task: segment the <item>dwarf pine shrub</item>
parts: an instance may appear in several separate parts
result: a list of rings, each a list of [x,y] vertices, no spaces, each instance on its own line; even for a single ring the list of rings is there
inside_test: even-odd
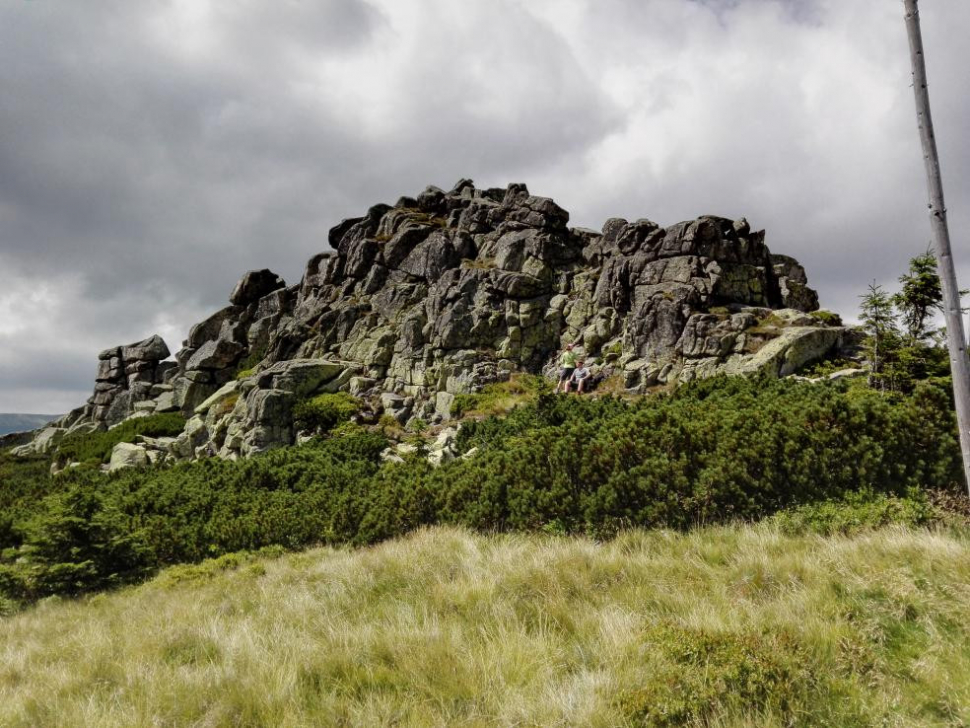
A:
[[[162,413],[148,416],[129,419],[106,431],[70,435],[63,440],[57,449],[56,458],[61,463],[78,462],[90,464],[100,464],[108,461],[115,445],[124,442],[134,442],[138,436],[143,435],[151,437],[176,436],[182,432],[185,426],[185,418],[179,413]]]
[[[340,423],[349,421],[353,415],[360,411],[361,404],[357,399],[344,392],[328,394],[321,394],[299,402],[294,406],[293,415],[295,424],[299,429],[322,433],[327,433]]]
[[[837,503],[858,492],[897,499],[869,506],[870,495],[850,503],[862,522],[922,522],[914,489],[954,490],[962,475],[956,429],[949,391],[929,383],[919,385],[912,394],[889,396],[843,383],[754,382],[738,378],[700,382],[672,393],[628,402],[612,398],[581,398],[543,393],[504,416],[465,423],[456,441],[461,452],[477,447],[475,456],[434,467],[418,456],[399,463],[381,463],[380,454],[388,442],[381,433],[347,425],[309,443],[234,462],[215,459],[111,474],[71,471],[52,479],[38,475],[0,494],[7,516],[0,524],[0,563],[8,572],[4,588],[25,599],[39,591],[10,573],[22,568],[68,572],[91,560],[96,570],[59,581],[52,575],[35,574],[31,579],[71,591],[122,580],[167,564],[198,561],[226,553],[277,545],[291,550],[318,543],[366,545],[434,524],[456,524],[483,531],[546,531],[607,537],[627,527],[689,528],[702,524],[762,518],[782,510],[829,501]],[[307,403],[320,431],[355,408],[350,397],[330,395]],[[76,493],[87,520],[105,524],[95,535],[76,527],[62,499],[64,492]],[[822,524],[828,505],[787,517],[794,523]],[[100,549],[109,542],[124,545],[123,556]],[[829,518],[831,532],[852,530]]]

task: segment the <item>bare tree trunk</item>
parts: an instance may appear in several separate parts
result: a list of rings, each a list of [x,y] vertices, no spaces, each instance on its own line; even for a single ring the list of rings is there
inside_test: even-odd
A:
[[[942,286],[944,309],[954,394],[966,484],[970,492],[970,362],[967,355],[959,292],[951,250],[940,168],[931,114],[917,0],[904,0],[905,17],[909,40],[918,124],[921,139],[928,184],[930,217]]]

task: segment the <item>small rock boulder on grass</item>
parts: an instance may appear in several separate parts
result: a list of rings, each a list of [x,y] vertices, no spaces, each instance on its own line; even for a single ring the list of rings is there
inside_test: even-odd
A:
[[[149,463],[149,458],[146,448],[136,444],[130,443],[119,443],[113,448],[108,467],[108,472],[114,472],[122,469],[136,467],[146,467]]]

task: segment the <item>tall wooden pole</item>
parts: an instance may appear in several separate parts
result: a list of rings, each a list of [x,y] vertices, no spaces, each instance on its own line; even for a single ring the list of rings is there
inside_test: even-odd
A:
[[[968,360],[959,293],[951,250],[940,168],[931,114],[917,0],[904,0],[906,25],[908,33],[918,123],[928,184],[930,218],[942,286],[944,311],[956,409],[966,485],[970,493],[970,364]]]

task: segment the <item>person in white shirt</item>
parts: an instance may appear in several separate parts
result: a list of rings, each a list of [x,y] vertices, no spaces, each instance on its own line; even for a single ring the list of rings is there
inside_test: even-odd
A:
[[[586,382],[590,376],[590,370],[585,366],[585,362],[582,360],[578,360],[576,369],[573,372],[571,377],[572,383],[576,387],[576,391],[580,394],[584,392]]]

